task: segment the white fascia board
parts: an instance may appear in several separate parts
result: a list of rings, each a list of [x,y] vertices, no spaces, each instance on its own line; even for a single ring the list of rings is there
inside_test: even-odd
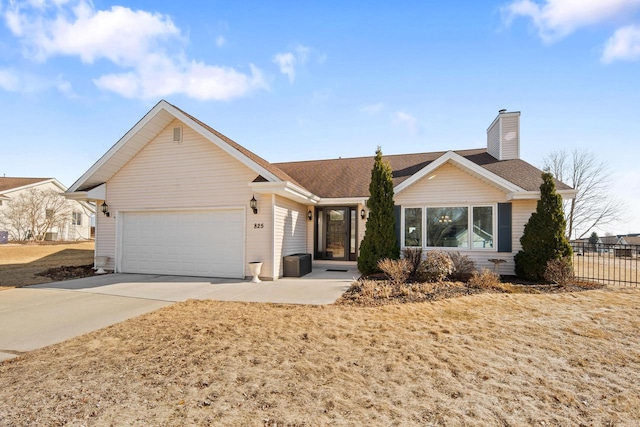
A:
[[[201,135],[216,145],[228,154],[266,179],[273,182],[281,182],[281,180],[273,174],[231,146],[201,125],[174,107],[167,103],[165,109],[178,119],[193,129]]]
[[[84,191],[80,191],[71,193],[67,192],[62,195],[66,198],[66,199],[78,201],[86,201],[90,200],[88,194],[88,192]]]
[[[456,163],[465,169],[488,180],[504,190],[511,193],[515,193],[523,191],[523,189],[507,180],[498,176],[452,151],[448,151],[412,176],[394,188],[394,194],[398,194],[443,165],[448,162]]]
[[[70,200],[81,201],[87,201],[106,200],[106,183],[104,183],[90,190],[86,191],[67,192],[63,194],[66,198]]]
[[[254,192],[258,194],[274,194],[302,203],[313,205],[317,204],[320,199],[319,197],[301,187],[294,184],[288,181],[282,182],[253,182],[248,184]]]
[[[317,205],[321,206],[331,206],[354,205],[366,205],[367,197],[352,197],[348,198],[321,198]]]
[[[540,191],[521,191],[523,192],[511,193],[507,194],[507,200],[539,200],[541,195]],[[572,189],[570,190],[560,190],[555,193],[559,194],[564,199],[570,199],[574,198],[577,192],[576,190]]]

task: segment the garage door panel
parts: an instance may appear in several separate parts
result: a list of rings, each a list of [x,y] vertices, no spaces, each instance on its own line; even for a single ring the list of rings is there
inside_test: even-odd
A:
[[[122,272],[240,278],[244,277],[244,212],[240,210],[217,210],[215,211],[181,212],[132,212],[123,214],[122,259]]]

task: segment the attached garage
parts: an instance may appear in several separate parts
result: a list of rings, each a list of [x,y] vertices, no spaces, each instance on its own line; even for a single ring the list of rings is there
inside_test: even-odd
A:
[[[243,209],[218,209],[214,210],[183,211],[120,212],[120,272],[231,278],[244,278],[245,213]]]

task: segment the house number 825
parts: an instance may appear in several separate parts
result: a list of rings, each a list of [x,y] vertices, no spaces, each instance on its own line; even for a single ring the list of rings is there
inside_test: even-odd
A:
[[[264,223],[254,223],[254,229],[260,229],[264,228]]]

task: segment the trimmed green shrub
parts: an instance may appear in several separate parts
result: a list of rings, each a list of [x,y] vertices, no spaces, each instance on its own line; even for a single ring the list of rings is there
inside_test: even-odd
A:
[[[369,274],[379,271],[378,261],[384,258],[399,259],[399,248],[395,232],[395,224],[393,192],[392,171],[388,162],[383,160],[381,148],[378,146],[371,175],[371,180],[369,188],[370,196],[367,202],[367,206],[369,210],[369,215],[366,225],[365,235],[361,244],[358,260],[358,269],[364,274]]]
[[[572,256],[572,249],[564,234],[566,224],[562,207],[562,197],[556,193],[553,175],[549,173],[542,173],[543,182],[540,187],[541,197],[537,204],[536,212],[533,213],[525,226],[523,235],[520,240],[523,249],[515,255],[515,267],[516,275],[522,278],[535,281],[542,281],[548,261]]]

